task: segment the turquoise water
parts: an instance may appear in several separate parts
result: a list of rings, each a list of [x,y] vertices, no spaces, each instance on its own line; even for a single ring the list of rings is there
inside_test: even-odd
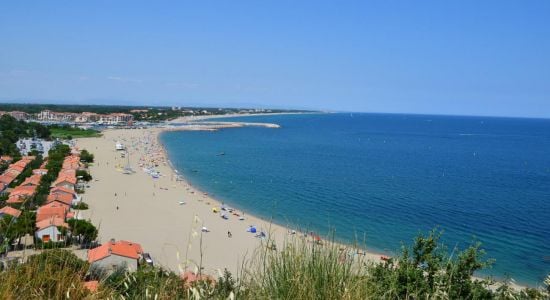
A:
[[[366,247],[390,254],[399,248],[402,242],[410,243],[415,234],[438,226],[445,231],[444,237],[449,246],[467,247],[474,238],[482,242],[490,257],[497,259],[493,269],[487,272],[496,276],[510,276],[520,283],[539,284],[550,271],[550,120],[474,117],[368,114],[320,114],[316,115],[285,115],[241,118],[240,120],[277,123],[283,127],[277,129],[250,127],[208,132],[167,132],[160,136],[175,167],[195,185],[231,205],[266,218],[274,218],[278,223],[305,226],[324,234],[335,228],[337,238],[345,242],[366,237]]]

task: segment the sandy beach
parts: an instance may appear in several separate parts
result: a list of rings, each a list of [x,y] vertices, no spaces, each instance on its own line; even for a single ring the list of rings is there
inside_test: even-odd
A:
[[[268,239],[273,240],[279,248],[286,241],[300,235],[300,233],[292,234],[290,229],[265,221],[241,211],[236,212],[245,219],[227,212],[228,219],[223,219],[219,213],[214,213],[212,208],[220,208],[221,203],[193,187],[170,168],[164,151],[157,138],[162,128],[149,129],[113,129],[104,131],[102,137],[81,139],[77,140],[77,146],[81,149],[87,149],[95,155],[95,163],[89,168],[94,179],[83,195],[83,200],[90,205],[90,209],[82,213],[83,218],[90,219],[99,229],[99,241],[105,242],[113,238],[133,241],[141,244],[146,252],[150,253],[156,264],[178,272],[186,270],[196,270],[196,266],[201,265],[206,273],[217,275],[219,270],[226,268],[232,272],[238,272],[241,268],[243,261],[250,259],[256,250],[265,249]],[[135,173],[127,175],[122,172],[127,162],[115,148],[117,140],[127,146],[130,164]],[[155,170],[162,174],[156,179],[142,169],[152,164],[158,164]],[[378,260],[381,255],[366,253],[369,259]],[[247,232],[251,224],[258,228],[256,233]],[[255,236],[262,231],[268,236],[264,239]],[[202,227],[206,227],[210,232],[202,232]]]

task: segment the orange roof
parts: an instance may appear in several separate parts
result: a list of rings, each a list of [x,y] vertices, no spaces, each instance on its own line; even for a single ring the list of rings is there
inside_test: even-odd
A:
[[[36,174],[26,178],[26,180],[20,185],[23,186],[30,185],[39,186],[41,181],[42,175],[38,174]]]
[[[55,186],[59,184],[64,182],[68,182],[74,185],[77,181],[76,177],[72,176],[64,176],[62,175],[58,177],[53,184]]]
[[[42,206],[38,209],[36,216],[36,220],[37,222],[45,220],[54,217],[58,217],[64,219],[65,219],[67,211],[68,211],[67,207],[65,205],[53,202]]]
[[[7,206],[4,207],[0,209],[0,214],[5,214],[10,215],[16,218],[20,216],[21,212],[20,210]]]
[[[135,259],[138,259],[143,252],[143,250],[140,244],[135,243],[127,241],[118,241],[114,242],[110,240],[109,242],[88,251],[88,261],[91,263],[102,259],[111,255],[115,255],[122,256]]]
[[[56,194],[52,194],[48,195],[47,199],[47,203],[55,202],[59,202],[66,205],[70,206],[72,204],[73,196],[69,194],[63,193],[54,193]]]
[[[51,226],[59,226],[67,228],[69,227],[67,223],[65,222],[63,218],[55,217],[51,217],[40,221],[37,221],[35,227],[39,230],[41,230]]]
[[[2,174],[4,175],[0,175],[0,182],[4,183],[5,185],[9,185],[15,178],[12,174]]]
[[[63,187],[53,187],[55,188],[51,189],[50,194],[66,193],[67,194],[76,195],[76,192],[74,190]]]
[[[11,171],[13,173],[15,172],[22,173],[26,166],[16,165],[11,165],[10,167],[9,165],[8,171]]]
[[[32,196],[36,192],[37,186],[17,186],[17,187],[13,189],[9,195],[12,196]]]
[[[91,292],[96,292],[99,286],[99,281],[88,281],[83,283],[83,286]]]
[[[0,157],[0,160],[3,161],[11,162],[13,159],[11,156],[4,155]]]
[[[73,154],[74,155],[67,156],[64,160],[62,167],[64,169],[73,169],[75,170],[79,168],[80,166],[80,157]]]
[[[6,203],[11,204],[17,204],[22,203],[24,202],[24,198],[23,197],[15,196],[9,196],[8,201],[7,199]]]
[[[202,275],[194,274],[196,273],[189,271],[187,271],[181,275],[181,277],[184,281],[185,285],[188,285],[194,282],[199,281],[206,281],[215,282],[215,280],[212,276],[201,274]]]
[[[76,170],[70,169],[62,169],[59,173],[58,177],[63,176],[70,176],[75,177],[76,175]]]

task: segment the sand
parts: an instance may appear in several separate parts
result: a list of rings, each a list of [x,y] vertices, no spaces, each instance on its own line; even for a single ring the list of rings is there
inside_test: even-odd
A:
[[[105,242],[111,239],[132,241],[141,244],[145,252],[150,253],[156,264],[180,273],[186,270],[196,271],[198,266],[202,266],[205,273],[216,275],[225,268],[234,273],[239,271],[244,261],[249,260],[255,252],[266,247],[268,239],[272,239],[279,248],[287,241],[302,235],[298,232],[293,235],[289,229],[260,219],[244,212],[245,221],[227,212],[228,220],[221,218],[219,213],[212,213],[212,207],[220,207],[221,203],[193,187],[186,180],[180,181],[167,162],[164,151],[156,136],[164,129],[158,128],[148,129],[113,129],[104,131],[102,137],[78,139],[76,145],[81,149],[86,149],[95,155],[95,163],[89,168],[94,180],[90,182],[83,199],[91,209],[82,212],[82,217],[91,220],[99,229],[99,241]],[[115,151],[115,145],[118,140],[127,146],[130,156],[130,164],[136,172],[129,175],[122,172],[123,167],[127,164],[127,158],[122,158],[120,152]],[[160,165],[155,169],[163,175],[155,179],[140,168],[139,163],[149,164],[154,160]],[[269,237],[262,239],[247,231],[250,225],[255,225],[259,232],[263,231]],[[368,259],[378,260],[380,255],[367,252]],[[207,227],[210,232],[201,232],[203,226]],[[228,231],[233,235],[228,238]],[[181,200],[186,204],[180,205]]]

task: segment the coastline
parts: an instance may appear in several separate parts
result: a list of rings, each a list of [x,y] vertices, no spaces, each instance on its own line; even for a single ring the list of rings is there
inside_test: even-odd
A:
[[[181,273],[186,270],[196,270],[199,264],[203,267],[206,274],[216,275],[225,268],[237,275],[245,263],[254,256],[255,252],[261,250],[273,241],[279,247],[302,236],[298,230],[293,235],[291,229],[240,210],[236,213],[246,218],[242,221],[236,216],[228,213],[228,220],[221,218],[218,212],[213,214],[212,207],[220,208],[223,203],[195,187],[175,169],[170,164],[167,151],[160,142],[159,136],[166,128],[150,128],[148,129],[112,129],[104,131],[104,137],[81,139],[77,140],[77,146],[82,149],[87,149],[96,155],[96,163],[89,167],[94,180],[82,198],[91,208],[81,214],[86,219],[91,219],[99,228],[99,240],[104,243],[112,238],[132,241],[141,244],[146,252],[149,252],[157,264],[174,271]],[[139,161],[136,154],[143,155],[151,152],[159,163],[157,170],[164,175],[155,180],[139,168]],[[136,173],[129,175],[123,174],[120,167],[124,161],[114,149],[116,140],[125,140],[129,148],[130,162]],[[380,254],[369,252],[363,252],[359,249],[366,259],[372,261],[380,261]],[[262,240],[246,230],[253,224],[257,229],[257,233],[263,232],[268,236]],[[137,140],[156,143],[147,151]],[[336,243],[350,251],[357,251],[353,246]],[[210,232],[201,232],[203,226],[208,228]],[[178,201],[186,201],[181,206]],[[233,235],[228,238],[228,231]]]
[[[115,129],[104,131],[106,135],[102,138],[91,138],[78,140],[77,144],[95,153],[93,141],[109,139],[110,146],[114,149],[115,137],[145,137],[154,138],[165,164],[159,167],[165,178],[170,177],[169,183],[174,184],[170,189],[182,194],[184,199],[191,199],[184,205],[178,207],[191,208],[196,214],[180,216],[172,215],[173,219],[184,218],[185,222],[195,224],[188,226],[182,226],[188,230],[180,230],[176,232],[188,238],[175,240],[167,235],[156,244],[148,241],[144,244],[139,238],[143,236],[154,235],[156,231],[143,228],[140,235],[124,236],[117,230],[107,229],[100,225],[100,241],[105,242],[111,238],[122,239],[129,239],[135,242],[143,244],[146,252],[150,252],[154,259],[161,265],[174,271],[193,270],[202,261],[205,273],[216,274],[225,268],[235,274],[242,270],[242,264],[251,257],[253,253],[265,247],[267,240],[261,240],[246,232],[247,226],[254,223],[260,231],[268,233],[269,239],[273,239],[278,246],[290,241],[300,235],[288,234],[292,229],[288,226],[278,224],[247,213],[242,211],[246,221],[239,221],[231,216],[229,221],[220,218],[218,213],[211,213],[211,207],[221,207],[222,202],[210,195],[206,195],[179,172],[171,164],[167,150],[160,140],[160,135],[171,128],[149,128],[147,129]],[[351,251],[359,251],[367,261],[380,262],[381,254],[369,250],[362,247],[357,248],[347,243],[334,243]],[[89,214],[84,217],[101,222],[105,219],[100,216],[94,216],[95,201],[91,199]],[[201,235],[200,228],[204,223],[212,231]],[[136,174],[130,175],[118,174],[124,178],[130,178],[137,175],[145,175],[140,169]],[[163,227],[171,222],[160,221],[161,215],[150,216],[156,222],[164,222]],[[208,249],[203,253],[197,251],[200,242]],[[233,233],[233,237],[228,239],[225,235],[227,228]],[[149,187],[146,191],[155,193],[158,189],[153,183],[153,188]],[[520,289],[526,286],[512,283],[513,289]],[[101,181],[92,183],[92,191],[95,187]],[[171,250],[166,249],[168,245],[176,246]],[[193,247],[186,249],[185,244],[189,244]],[[176,181],[174,176],[178,176],[182,180]],[[179,209],[170,204],[170,209]],[[106,143],[100,143],[102,147],[107,147]],[[113,180],[110,185],[118,185]],[[104,207],[106,203],[97,204]],[[171,204],[177,203],[175,198]],[[96,178],[93,168],[92,175]],[[493,288],[499,287],[498,282]],[[155,181],[149,177],[149,182]],[[177,130],[190,130],[179,128]],[[202,235],[203,241],[199,241]],[[199,218],[198,223],[195,216]]]
[[[236,114],[212,115],[193,116],[179,117],[173,120],[168,121],[167,124],[182,123],[192,122],[206,120],[224,118],[248,117],[253,116],[263,116],[286,115],[291,115],[314,114],[324,114],[329,112],[317,111],[310,112],[291,112],[269,113],[258,113]]]

